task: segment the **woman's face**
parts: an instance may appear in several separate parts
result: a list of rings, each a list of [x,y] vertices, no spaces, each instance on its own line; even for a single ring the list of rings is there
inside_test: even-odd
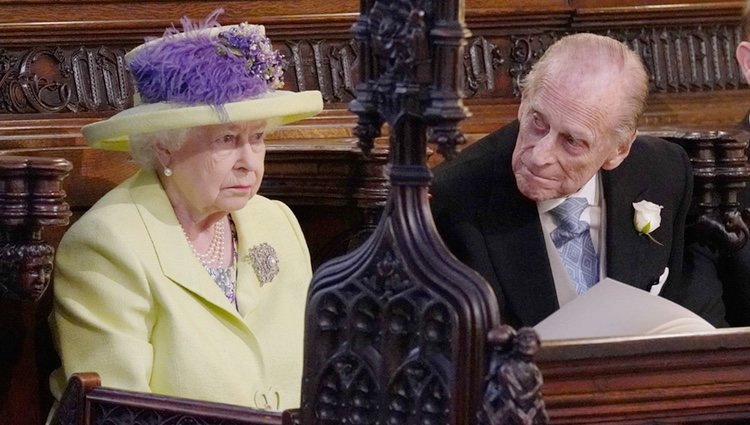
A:
[[[178,150],[171,152],[161,149],[157,149],[162,164],[172,169],[173,175],[163,180],[166,191],[175,208],[184,208],[197,219],[218,212],[231,212],[242,208],[259,189],[264,172],[265,145],[264,141],[265,121],[248,121],[244,122],[197,127],[189,130],[186,135],[186,141]]]

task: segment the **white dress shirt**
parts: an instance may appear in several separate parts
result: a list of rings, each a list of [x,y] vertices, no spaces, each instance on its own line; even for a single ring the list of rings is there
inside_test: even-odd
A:
[[[536,203],[543,230],[548,256],[552,270],[559,304],[561,306],[575,298],[577,295],[574,284],[564,267],[558,251],[551,240],[550,234],[557,226],[550,211],[562,203],[569,197],[582,197],[587,199],[588,205],[581,214],[580,219],[590,224],[590,233],[594,248],[599,258],[599,280],[604,279],[606,275],[605,223],[605,205],[603,197],[600,173],[597,173],[577,192],[566,197],[552,199]]]

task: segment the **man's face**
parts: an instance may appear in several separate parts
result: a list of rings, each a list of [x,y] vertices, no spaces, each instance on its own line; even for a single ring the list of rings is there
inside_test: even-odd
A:
[[[574,81],[563,84],[554,84],[548,79],[542,79],[535,93],[523,99],[519,111],[520,128],[512,159],[512,167],[519,190],[524,196],[536,202],[566,196],[576,192],[601,168],[614,169],[625,157],[629,151],[629,145],[615,139],[613,111],[621,96],[604,81],[599,83],[590,81],[579,87]]]

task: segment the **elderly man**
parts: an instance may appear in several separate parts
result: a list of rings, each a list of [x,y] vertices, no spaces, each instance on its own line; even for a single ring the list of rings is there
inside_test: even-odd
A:
[[[505,324],[533,326],[606,276],[670,299],[686,298],[680,289],[685,221],[692,194],[692,176],[688,157],[682,148],[659,139],[636,135],[636,126],[648,94],[648,77],[640,58],[623,44],[611,38],[590,34],[578,34],[564,37],[549,48],[522,83],[522,97],[517,120],[492,133],[465,149],[457,158],[436,168],[432,192],[432,210],[439,232],[453,253],[489,281],[497,296]],[[634,224],[636,206],[652,210],[638,224]]]

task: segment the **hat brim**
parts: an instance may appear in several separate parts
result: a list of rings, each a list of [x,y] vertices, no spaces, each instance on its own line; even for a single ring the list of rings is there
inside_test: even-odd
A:
[[[81,131],[88,145],[100,149],[120,151],[128,151],[129,140],[131,135],[228,123],[259,120],[267,120],[266,130],[269,131],[277,127],[316,115],[323,109],[322,94],[318,91],[291,92],[287,91],[274,91],[255,98],[223,104],[225,114],[221,114],[217,108],[209,105],[197,105],[191,106],[165,102],[139,105],[121,112],[108,119],[84,126]]]

